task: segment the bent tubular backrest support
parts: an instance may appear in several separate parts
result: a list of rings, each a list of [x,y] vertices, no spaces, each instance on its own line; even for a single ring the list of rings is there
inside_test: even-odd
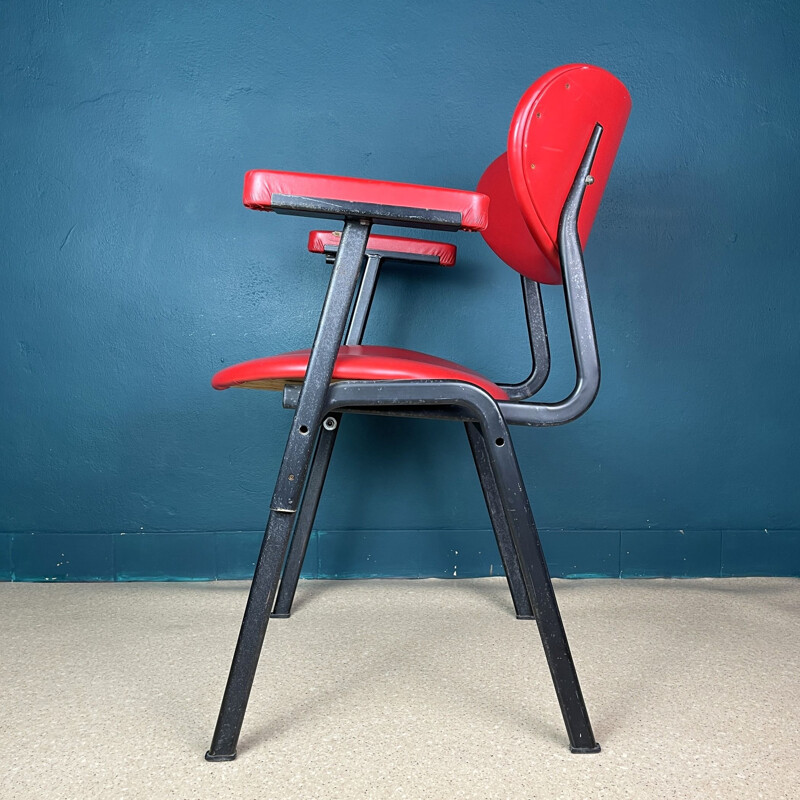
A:
[[[488,245],[507,264],[523,275],[523,288],[535,370],[525,382],[512,385],[501,384],[513,401],[533,396],[547,377],[549,357],[538,289],[531,282],[564,285],[577,372],[576,389],[558,404],[527,404],[513,410],[507,417],[512,424],[543,425],[562,424],[580,415],[590,406],[599,386],[599,366],[582,253],[603,194],[632,105],[628,91],[618,79],[601,68],[585,65],[571,65],[552,70],[534,83],[521,98],[512,118],[506,152],[492,162],[479,181],[478,190],[492,198],[489,225],[481,232]]]

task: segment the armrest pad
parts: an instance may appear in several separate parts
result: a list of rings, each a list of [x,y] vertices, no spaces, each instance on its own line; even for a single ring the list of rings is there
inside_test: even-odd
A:
[[[371,235],[368,240],[366,250],[367,254],[375,254],[383,257],[401,260],[434,262],[447,267],[453,266],[456,258],[456,247],[448,243],[401,237]],[[340,231],[325,231],[317,230],[309,233],[308,250],[317,253],[334,253],[338,248],[341,235]]]
[[[487,226],[489,198],[477,192],[344,177],[260,170],[250,170],[245,176],[243,199],[244,205],[251,209],[283,213],[332,218],[364,218],[379,223],[447,230],[461,229],[479,232]]]

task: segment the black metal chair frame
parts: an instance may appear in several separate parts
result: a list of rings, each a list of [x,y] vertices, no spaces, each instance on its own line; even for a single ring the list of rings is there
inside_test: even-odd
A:
[[[292,538],[272,614],[272,618],[289,618],[341,420],[342,413],[336,412],[324,418],[294,528]],[[474,423],[466,421],[465,428],[496,538],[517,618],[532,620],[533,615],[508,529],[503,516],[502,507],[498,502],[490,467]],[[515,384],[500,384],[511,399],[525,399],[535,394],[545,383],[550,371],[550,352],[539,283],[527,278],[521,278],[533,365],[530,375],[522,382]],[[435,257],[374,250],[367,248],[366,264],[344,341],[345,345],[361,345],[380,269],[384,260],[439,263]],[[326,260],[333,264],[338,247],[325,247]],[[358,409],[364,413],[385,413],[384,409]],[[292,407],[291,393],[287,399],[287,407]]]
[[[270,513],[210,750],[205,755],[210,762],[235,759],[236,748],[271,610],[278,617],[288,616],[342,413],[369,413],[455,420],[464,423],[519,618],[535,618],[573,753],[599,753],[587,712],[526,491],[509,432],[509,425],[548,426],[563,424],[585,413],[599,390],[600,367],[577,220],[602,129],[596,125],[561,214],[558,232],[558,249],[576,369],[576,386],[564,400],[556,403],[519,402],[538,392],[549,372],[549,351],[538,284],[523,278],[523,289],[534,368],[526,382],[503,386],[511,399],[499,402],[474,384],[449,381],[330,381],[340,344],[361,342],[382,259],[388,254],[367,253],[367,242],[373,222],[457,231],[461,221],[441,212],[383,206],[358,206],[309,198],[273,197],[273,211],[344,219],[344,226],[303,384],[286,384],[282,402],[295,413],[270,507]],[[295,534],[287,560],[286,555],[293,529]]]

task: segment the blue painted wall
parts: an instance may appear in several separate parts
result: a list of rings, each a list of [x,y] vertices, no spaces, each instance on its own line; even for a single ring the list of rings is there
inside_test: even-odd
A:
[[[290,418],[272,393],[211,391],[208,379],[221,365],[310,343],[329,269],[303,249],[309,221],[248,212],[240,204],[242,174],[253,167],[314,171],[470,188],[503,144],[514,103],[533,79],[554,65],[581,60],[605,66],[628,84],[635,108],[587,253],[604,373],[601,396],[586,417],[564,428],[517,432],[515,439],[555,574],[800,574],[799,434],[800,298],[797,86],[800,14],[790,2],[472,2],[190,2],[139,0],[97,3],[8,1],[0,9],[2,63],[0,313],[0,576],[29,579],[239,576],[250,568]],[[489,573],[499,566],[461,427],[411,421],[347,418],[306,568],[309,575]],[[456,270],[386,270],[367,341],[421,349],[468,364],[499,380],[521,378],[528,367],[517,277],[494,257],[478,236],[461,234]],[[571,362],[558,289],[547,291],[555,364],[549,400],[569,389]]]

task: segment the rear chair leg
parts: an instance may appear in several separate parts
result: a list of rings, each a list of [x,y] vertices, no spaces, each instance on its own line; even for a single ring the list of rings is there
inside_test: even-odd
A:
[[[289,618],[306,553],[331,457],[335,443],[342,414],[330,414],[323,422],[305,490],[297,516],[292,540],[271,617],[280,618]]]
[[[523,578],[531,603],[573,753],[600,753],[600,746],[595,739],[574,664],[527,494],[507,427],[503,421],[496,426],[498,430],[483,433],[512,540],[518,556]]]
[[[499,491],[494,477],[486,444],[477,424],[472,422],[466,422],[465,426],[476,468],[496,539],[515,610],[518,619],[534,619],[533,613],[516,552],[505,516]]]

